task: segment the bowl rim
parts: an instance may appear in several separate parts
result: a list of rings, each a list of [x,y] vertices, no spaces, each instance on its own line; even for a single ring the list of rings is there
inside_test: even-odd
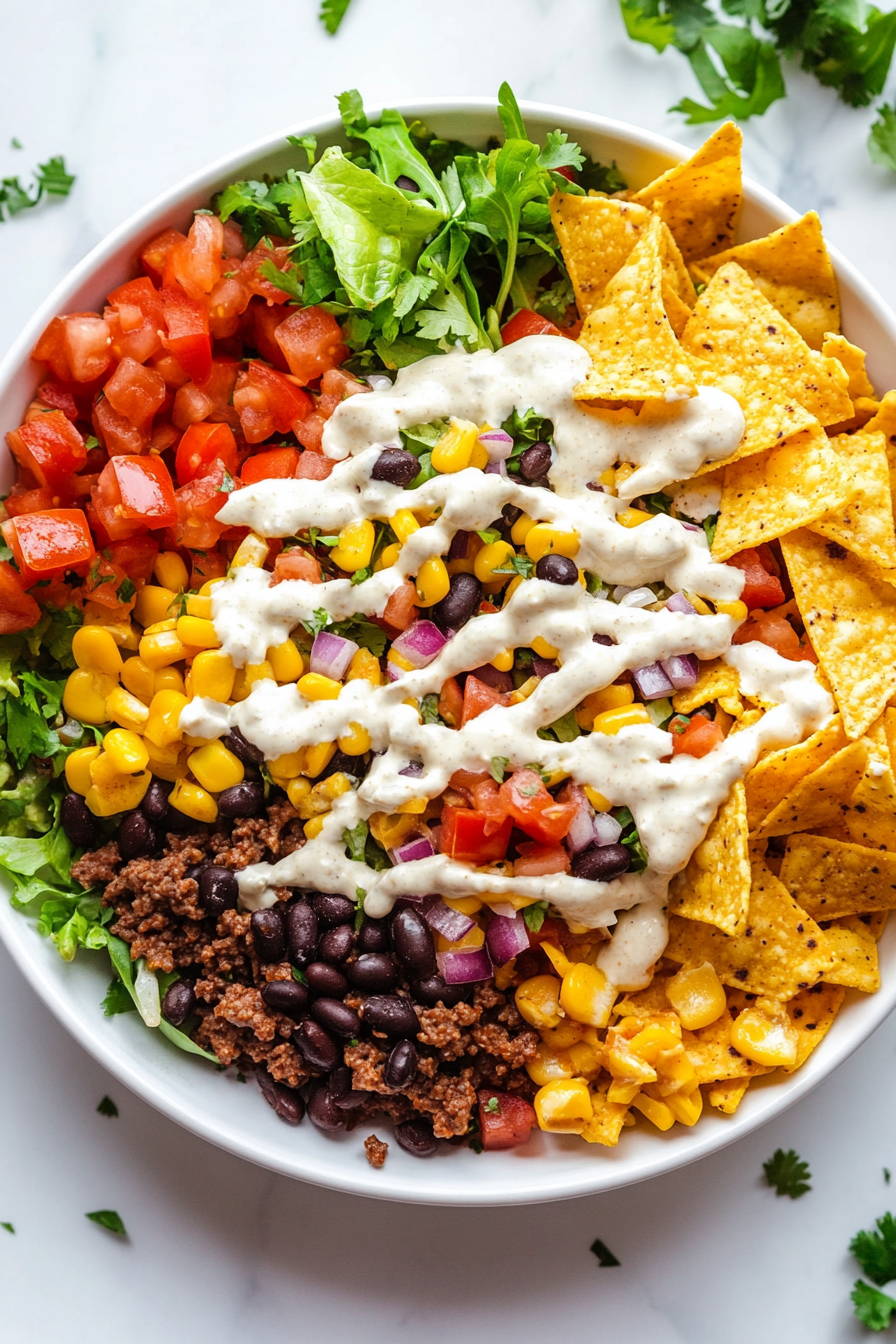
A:
[[[140,1069],[140,1061],[123,1038],[98,1032],[102,1014],[88,1024],[73,1019],[67,991],[45,975],[39,954],[40,939],[32,924],[3,899],[0,903],[0,938],[24,977],[61,1024],[110,1073],[165,1116],[214,1145],[269,1170],[327,1188],[397,1202],[452,1206],[493,1206],[545,1202],[593,1194],[633,1184],[688,1165],[735,1142],[795,1104],[844,1063],[883,1022],[896,1005],[896,976],[870,997],[862,996],[861,1012],[839,1031],[833,1030],[798,1072],[754,1091],[753,1105],[718,1124],[699,1124],[670,1146],[659,1135],[651,1153],[634,1161],[603,1162],[585,1149],[581,1163],[550,1176],[548,1163],[537,1162],[544,1180],[499,1192],[473,1181],[427,1188],[426,1168],[420,1168],[419,1192],[381,1171],[346,1168],[335,1173],[316,1170],[313,1158],[288,1162],[262,1139],[256,1148],[197,1104],[166,1093]],[[134,212],[108,234],[53,288],[0,362],[0,395],[30,365],[29,352],[49,320],[64,309],[68,297],[161,215],[249,169],[250,165],[282,149],[287,135],[339,135],[339,117],[307,119],[254,141],[190,174]],[[553,121],[575,134],[577,130],[619,139],[633,148],[679,163],[694,152],[677,142],[616,119],[555,105],[525,100],[519,104],[525,116]],[[890,335],[896,352],[896,315],[838,248],[827,245],[839,280],[848,282],[861,304]],[[394,103],[404,115],[426,119],[455,114],[495,118],[495,99],[464,96]],[[744,201],[758,205],[784,223],[799,217],[799,213],[763,186],[744,177]],[[895,927],[883,941],[896,944]]]

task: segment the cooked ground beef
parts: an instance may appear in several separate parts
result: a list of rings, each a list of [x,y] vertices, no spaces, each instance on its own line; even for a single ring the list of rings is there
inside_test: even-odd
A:
[[[388,1143],[382,1141],[375,1135],[371,1134],[363,1143],[368,1161],[373,1168],[380,1168],[384,1165],[388,1152]]]

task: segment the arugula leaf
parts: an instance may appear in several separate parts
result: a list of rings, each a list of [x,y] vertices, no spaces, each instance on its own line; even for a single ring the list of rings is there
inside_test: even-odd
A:
[[[335,35],[338,31],[352,0],[322,0],[318,18],[330,35]]]
[[[85,1217],[114,1234],[125,1237],[127,1236],[126,1228],[119,1214],[113,1210],[98,1210],[93,1212],[86,1213]]]
[[[811,1174],[807,1163],[801,1160],[794,1149],[785,1150],[778,1148],[770,1159],[762,1164],[766,1183],[775,1189],[776,1196],[788,1196],[792,1199],[797,1199],[812,1189],[810,1182]]]
[[[96,1108],[97,1113],[109,1118],[116,1118],[120,1115],[118,1108],[114,1101],[107,1095],[104,1095]]]
[[[596,1256],[601,1267],[615,1267],[620,1266],[621,1262],[609,1249],[603,1241],[599,1239],[595,1239],[590,1248],[591,1252]]]
[[[878,1332],[888,1328],[894,1311],[896,1311],[896,1300],[884,1293],[860,1280],[856,1280],[850,1296],[853,1303],[855,1316],[869,1329]]]
[[[536,933],[540,931],[547,913],[548,907],[548,901],[539,901],[523,908],[522,912],[525,924],[529,930]]]
[[[346,828],[343,832],[343,839],[351,859],[358,862],[364,862],[365,849],[369,832],[368,822],[362,820],[353,829]]]
[[[896,108],[884,103],[878,110],[878,116],[870,130],[867,145],[872,162],[896,172]]]

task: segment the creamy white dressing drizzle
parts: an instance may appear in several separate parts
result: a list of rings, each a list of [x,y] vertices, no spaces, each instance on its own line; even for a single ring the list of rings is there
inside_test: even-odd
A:
[[[275,886],[298,886],[355,895],[360,887],[370,916],[383,916],[401,894],[545,898],[575,925],[593,928],[619,926],[599,959],[612,982],[625,989],[643,986],[665,942],[664,898],[670,877],[685,866],[733,783],[752,765],[761,749],[797,741],[826,721],[834,706],[807,663],[789,663],[762,645],[729,646],[737,623],[726,615],[692,616],[616,605],[590,596],[580,585],[565,587],[533,579],[523,582],[500,612],[475,617],[453,637],[429,666],[382,687],[351,680],[335,701],[305,701],[295,685],[256,684],[248,699],[231,706],[196,698],[181,714],[184,731],[211,739],[236,726],[270,758],[338,737],[355,721],[368,728],[376,756],[359,790],[338,797],[318,836],[276,864],[255,864],[238,875],[243,909],[273,904]],[[258,661],[322,606],[338,621],[356,613],[382,614],[391,592],[427,558],[446,553],[456,530],[486,529],[509,502],[534,517],[580,533],[577,564],[612,584],[662,583],[721,601],[739,597],[744,575],[711,560],[703,535],[662,514],[631,530],[615,521],[625,501],[583,487],[620,459],[639,465],[627,483],[626,498],[662,487],[733,451],[743,431],[743,415],[732,397],[706,389],[689,401],[670,403],[642,415],[586,410],[572,401],[572,387],[584,377],[589,357],[574,342],[534,336],[494,354],[452,354],[422,361],[400,373],[393,388],[346,400],[327,424],[323,446],[338,463],[327,481],[264,481],[231,494],[219,517],[269,537],[291,535],[312,525],[331,533],[359,517],[387,519],[400,507],[441,510],[437,519],[408,538],[396,564],[362,583],[287,581],[271,587],[269,573],[246,567],[215,590],[212,612],[222,645],[238,665]],[[411,798],[440,796],[455,769],[486,770],[494,756],[564,772],[631,810],[650,860],[647,870],[606,884],[559,875],[520,879],[480,870],[440,855],[377,873],[346,857],[342,832],[378,811],[391,812]],[[743,690],[771,708],[757,725],[729,737],[707,757],[671,756],[671,736],[647,724],[561,743],[539,739],[538,732],[623,672],[679,653],[724,658],[739,670]],[[369,478],[382,443],[394,440],[399,428],[451,415],[497,426],[516,409],[533,409],[554,422],[556,455],[549,474],[555,493],[473,469],[436,478],[412,492]],[[489,662],[506,649],[529,646],[538,635],[559,650],[560,669],[519,705],[491,709],[459,730],[424,724],[406,700],[439,691],[446,678]],[[420,776],[399,774],[412,761],[422,763]],[[593,634],[610,635],[615,645],[594,644]]]

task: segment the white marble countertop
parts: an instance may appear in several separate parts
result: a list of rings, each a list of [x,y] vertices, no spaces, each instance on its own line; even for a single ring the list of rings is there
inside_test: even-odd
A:
[[[637,1344],[839,1343],[863,1338],[847,1299],[856,1268],[846,1253],[851,1235],[895,1203],[881,1169],[896,1166],[896,1017],[814,1094],[751,1138],[678,1173],[612,1194],[554,1205],[488,1211],[411,1208],[333,1194],[268,1174],[203,1143],[158,1115],[104,1073],[50,1016],[0,949],[0,1070],[0,1219],[14,1223],[14,1237],[0,1229],[0,1309],[4,1344],[89,1344],[116,1336],[141,1344],[171,1337],[231,1342],[278,1337],[443,1342],[503,1338],[538,1344],[561,1327],[583,1339],[631,1339]],[[370,104],[459,93],[491,95],[506,76],[519,96],[599,111],[696,145],[703,135],[664,110],[694,88],[685,59],[628,43],[612,0],[356,0],[338,40],[327,39],[315,20],[316,0],[270,0],[255,10],[233,0],[34,1],[4,7],[4,75],[0,90],[0,176],[26,172],[39,160],[62,151],[79,180],[71,199],[0,226],[0,355],[51,288],[106,232],[161,190],[216,157],[298,119],[327,113],[337,90],[358,85]],[[791,98],[745,129],[749,173],[799,209],[819,208],[828,236],[896,304],[896,255],[891,244],[896,181],[870,165],[863,146],[871,113],[852,111],[798,72],[788,71]],[[761,1163],[777,1146],[796,1147],[814,1171],[813,1191],[798,1202],[778,1198],[761,1183]],[[124,1243],[83,1219],[95,1208],[117,1208],[131,1235]],[[588,1249],[599,1236],[623,1261],[620,1269],[600,1269]],[[120,1118],[106,1120],[94,1110],[106,1092],[118,1102]]]

